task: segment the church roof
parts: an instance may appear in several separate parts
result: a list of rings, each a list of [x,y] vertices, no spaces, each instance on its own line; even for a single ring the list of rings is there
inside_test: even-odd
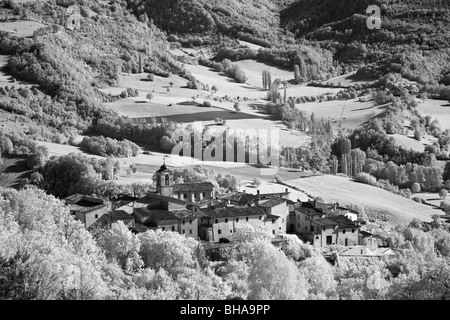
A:
[[[174,193],[175,192],[190,192],[207,191],[211,191],[214,189],[214,185],[210,182],[199,182],[197,183],[191,183],[175,184],[173,188]]]

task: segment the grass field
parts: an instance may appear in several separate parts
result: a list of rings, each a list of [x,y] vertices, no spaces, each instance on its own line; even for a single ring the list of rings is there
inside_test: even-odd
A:
[[[289,185],[297,187],[315,196],[319,196],[328,202],[338,202],[342,204],[352,204],[360,206],[374,208],[391,212],[393,216],[388,222],[392,225],[403,225],[408,224],[413,218],[417,218],[423,221],[431,221],[432,214],[442,214],[442,211],[432,208],[432,207],[417,203],[412,200],[394,194],[379,188],[354,182],[347,178],[338,176],[325,175],[323,176],[310,177],[287,181]]]
[[[424,135],[420,141],[416,140],[413,135],[415,133],[411,130],[410,129],[407,135],[401,134],[392,134],[387,136],[393,137],[398,144],[404,148],[408,150],[408,149],[412,149],[416,151],[422,152],[425,150],[425,146],[428,145],[432,145],[437,139],[429,135]]]
[[[10,188],[12,187],[16,187],[22,178],[28,178],[31,172],[28,171],[26,159],[19,157],[9,157],[7,158],[2,158],[0,161],[0,187]]]
[[[34,21],[22,20],[17,20],[19,21],[5,22],[0,22],[0,30],[9,32],[13,35],[20,37],[31,37],[36,30],[40,28],[47,26],[45,25]]]
[[[385,106],[375,106],[372,101],[360,102],[357,99],[343,101],[339,100],[318,102],[312,102],[301,104],[297,104],[296,106],[298,110],[303,110],[309,114],[314,113],[316,119],[324,118],[325,120],[330,119],[333,125],[339,125],[345,128],[355,128],[361,125],[380,114],[385,110]]]
[[[423,103],[422,100],[417,100],[419,101],[418,110],[423,114],[432,116],[433,119],[437,119],[441,125],[443,129],[450,129],[450,103],[446,100],[441,100],[427,99]]]

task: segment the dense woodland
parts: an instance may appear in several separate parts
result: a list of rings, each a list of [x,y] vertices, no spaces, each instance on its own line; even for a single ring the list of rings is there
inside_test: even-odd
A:
[[[421,191],[438,192],[444,196],[450,189],[450,165],[440,166],[437,160],[449,160],[450,130],[442,128],[437,119],[420,115],[415,99],[450,99],[449,8],[437,9],[426,2],[385,0],[369,1],[300,0],[286,2],[259,0],[251,2],[232,0],[119,0],[111,1],[59,0],[19,4],[9,0],[0,5],[19,19],[30,19],[45,23],[48,27],[37,30],[31,38],[22,38],[0,31],[0,54],[10,55],[6,69],[13,77],[35,84],[29,88],[0,87],[0,109],[21,121],[34,123],[26,132],[0,133],[0,156],[25,158],[29,175],[20,182],[19,191],[0,188],[0,299],[223,299],[233,297],[249,299],[450,299],[450,232],[436,217],[431,224],[413,220],[410,225],[387,231],[390,247],[400,252],[396,258],[385,261],[343,258],[335,247],[327,260],[314,248],[289,235],[282,251],[271,245],[268,236],[261,230],[245,229],[235,232],[231,250],[204,251],[197,241],[169,232],[147,232],[135,236],[121,222],[108,229],[89,232],[69,215],[68,209],[58,199],[76,193],[108,197],[123,194],[141,196],[154,187],[150,184],[119,185],[115,181],[120,170],[119,163],[110,157],[131,157],[139,154],[138,143],[167,153],[186,142],[178,139],[182,125],[165,119],[144,121],[122,117],[102,104],[119,98],[102,93],[99,89],[117,85],[121,73],[147,73],[164,77],[176,74],[184,78],[190,89],[206,89],[206,85],[194,78],[167,50],[171,47],[192,47],[209,45],[214,53],[214,59],[198,59],[197,63],[207,66],[239,83],[245,83],[248,77],[233,61],[253,59],[291,70],[296,84],[314,81],[313,85],[334,87],[325,82],[331,78],[353,70],[358,77],[376,80],[371,86],[349,86],[333,96],[286,97],[286,88],[290,83],[262,73],[263,86],[267,93],[267,105],[262,110],[276,120],[282,120],[289,129],[303,131],[312,138],[309,146],[294,148],[281,147],[280,165],[329,174],[344,174],[358,182],[370,184],[407,197]],[[358,129],[338,130],[328,121],[299,110],[296,105],[328,99],[353,99],[366,96],[376,105],[386,105],[385,111]],[[222,175],[201,167],[174,172],[177,182],[211,181],[221,193],[236,190],[240,180],[230,174]],[[402,132],[407,124],[418,141],[424,133],[435,137],[438,141],[421,152],[401,148],[389,135]],[[35,142],[42,141],[76,145],[79,134],[88,134],[78,146],[105,158],[99,160],[80,154],[49,157],[48,150]],[[64,29],[67,7],[72,4],[80,5],[83,24],[78,33]],[[370,3],[381,6],[382,30],[368,30],[365,10]],[[255,137],[232,141],[234,147],[245,143],[246,161],[253,155],[251,149],[263,143]],[[261,46],[259,50],[244,48],[237,39]],[[416,88],[398,85],[402,79],[414,81]],[[444,201],[441,209],[450,213],[450,202]],[[136,93],[126,89],[120,97],[127,97]],[[210,135],[203,148],[215,141]],[[197,134],[188,128],[189,140]]]
[[[0,280],[0,299],[224,299],[237,297],[247,299],[375,299],[382,300],[449,299],[449,277],[450,233],[436,221],[429,224],[414,221],[407,227],[399,227],[389,233],[389,245],[399,251],[398,256],[387,261],[340,257],[338,251],[332,251],[330,262],[313,247],[303,243],[295,236],[286,236],[287,241],[281,250],[270,243],[270,236],[263,230],[248,227],[240,229],[233,235],[233,245],[227,249],[214,252],[204,250],[197,241],[172,232],[150,231],[135,235],[122,222],[114,223],[110,229],[88,232],[80,222],[74,220],[62,202],[40,190],[29,188],[20,191],[0,189],[0,262],[2,273]]]

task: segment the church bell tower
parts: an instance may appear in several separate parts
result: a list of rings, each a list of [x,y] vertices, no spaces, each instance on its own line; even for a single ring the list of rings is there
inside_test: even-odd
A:
[[[156,173],[156,193],[157,193],[163,196],[173,197],[173,172],[169,170],[165,164],[165,160],[164,163]]]

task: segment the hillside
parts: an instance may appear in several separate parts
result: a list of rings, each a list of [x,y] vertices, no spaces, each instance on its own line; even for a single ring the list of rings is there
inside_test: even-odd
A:
[[[358,0],[337,1],[331,0],[298,0],[280,12],[281,26],[293,33],[299,39],[307,39],[311,41],[320,41],[322,46],[333,49],[335,53],[335,58],[342,62],[359,64],[361,66],[371,63],[375,63],[375,69],[367,72],[368,74],[394,72],[400,73],[406,78],[418,81],[423,84],[430,82],[434,84],[443,81],[448,72],[449,62],[449,55],[450,33],[447,27],[450,21],[450,8],[443,2],[436,3],[416,0],[400,1],[376,0],[378,1]],[[367,28],[367,20],[369,16],[366,12],[368,5],[378,5],[381,10],[381,29],[371,29]]]
[[[277,39],[279,24],[279,19],[277,15],[279,9],[274,3],[269,0],[257,0],[253,1],[239,0],[141,0],[137,1],[127,0],[122,0],[121,3],[126,3],[128,7],[139,17],[145,12],[154,22],[156,26],[169,33],[189,34],[196,33],[207,34],[211,35],[220,32],[226,35],[239,38],[242,40],[250,40],[250,42],[257,42],[269,47],[271,42]]]
[[[442,211],[434,209],[429,206],[419,204],[411,200],[376,187],[354,182],[348,178],[337,176],[323,175],[325,176],[318,176],[286,181],[287,185],[299,188],[316,197],[321,197],[328,202],[337,202],[348,205],[349,204],[375,209],[379,211],[387,211],[392,215],[388,222],[392,225],[407,225],[412,219],[416,218],[425,221],[431,221],[432,214],[442,214]]]

